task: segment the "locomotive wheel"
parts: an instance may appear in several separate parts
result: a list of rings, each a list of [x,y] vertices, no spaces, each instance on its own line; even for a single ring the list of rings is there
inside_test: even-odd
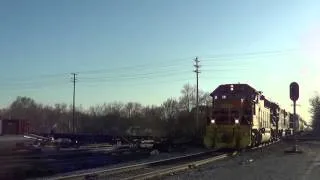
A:
[[[256,146],[257,145],[256,136],[253,132],[251,138],[251,145],[250,146],[251,148]]]
[[[260,145],[261,143],[262,137],[260,133],[256,134],[258,133],[253,133],[252,137],[253,147],[256,147]]]

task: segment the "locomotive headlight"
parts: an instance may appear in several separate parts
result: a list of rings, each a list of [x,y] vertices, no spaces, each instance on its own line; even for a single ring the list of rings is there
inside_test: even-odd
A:
[[[235,119],[235,124],[239,124],[239,119]]]
[[[211,124],[215,124],[215,119],[211,119]]]

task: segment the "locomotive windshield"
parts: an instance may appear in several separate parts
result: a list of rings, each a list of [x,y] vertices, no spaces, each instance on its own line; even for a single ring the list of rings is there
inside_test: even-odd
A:
[[[216,123],[221,124],[232,124],[237,119],[239,119],[241,124],[248,124],[250,120],[249,118],[252,112],[252,107],[250,101],[248,101],[243,98],[227,98],[225,99],[218,99],[214,100],[214,106],[212,116]]]
[[[227,84],[225,85],[220,85],[214,92],[210,93],[213,98],[213,107],[212,118],[215,119],[215,122],[221,124],[227,124],[234,123],[236,118],[239,120],[241,124],[249,124],[251,120],[250,118],[253,113],[253,105],[252,103],[256,96],[256,91],[251,87],[246,84]]]

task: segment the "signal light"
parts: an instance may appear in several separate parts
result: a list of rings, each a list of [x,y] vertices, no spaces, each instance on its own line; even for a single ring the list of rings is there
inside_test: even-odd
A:
[[[298,83],[294,82],[293,81],[290,85],[290,99],[293,101],[297,101],[299,98],[299,87]]]
[[[239,124],[239,119],[235,119],[235,124]]]
[[[211,124],[215,124],[215,119],[212,119],[211,122]]]

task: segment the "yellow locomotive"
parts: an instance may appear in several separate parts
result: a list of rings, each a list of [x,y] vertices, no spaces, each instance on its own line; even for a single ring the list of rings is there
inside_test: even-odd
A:
[[[255,146],[278,139],[282,135],[278,134],[284,130],[280,130],[278,126],[280,109],[278,105],[266,99],[262,94],[262,92],[256,90],[247,84],[224,84],[215,89],[210,95],[213,99],[211,118],[206,127],[206,132],[203,140],[206,147],[209,148],[232,148],[239,149]],[[289,124],[282,123],[280,128],[287,128],[282,126]]]

